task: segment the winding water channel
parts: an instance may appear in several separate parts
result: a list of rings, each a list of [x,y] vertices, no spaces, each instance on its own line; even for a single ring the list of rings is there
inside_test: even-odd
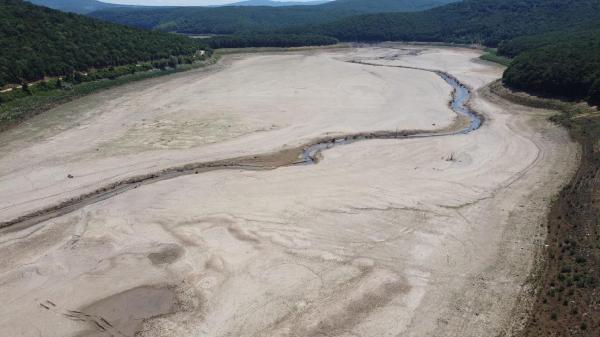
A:
[[[482,117],[467,106],[471,96],[470,90],[455,77],[447,73],[441,71],[402,66],[385,65],[360,61],[350,61],[350,63],[383,67],[392,67],[419,70],[435,73],[453,88],[452,99],[450,103],[451,109],[459,115],[469,118],[469,126],[459,130],[443,132],[445,131],[420,132],[412,133],[399,131],[374,133],[362,135],[350,135],[342,137],[338,137],[324,142],[320,142],[307,147],[303,152],[302,157],[304,164],[315,164],[318,160],[319,154],[324,150],[340,145],[344,145],[363,140],[370,139],[401,139],[416,138],[435,137],[469,133],[479,128],[483,122]]]
[[[348,62],[371,66],[405,68],[435,73],[453,88],[452,99],[450,103],[451,109],[460,116],[469,118],[469,126],[457,130],[427,131],[404,131],[400,130],[358,133],[332,137],[325,137],[291,150],[285,150],[275,153],[233,158],[224,160],[192,163],[181,166],[173,167],[156,172],[130,178],[104,186],[92,192],[79,196],[49,207],[35,211],[5,222],[0,222],[0,233],[20,230],[75,211],[87,206],[112,197],[143,185],[149,184],[182,176],[226,169],[247,170],[272,170],[282,166],[317,164],[321,153],[325,150],[336,146],[349,144],[359,141],[373,139],[405,139],[446,136],[460,134],[467,134],[479,128],[483,122],[482,117],[467,106],[471,96],[471,90],[450,74],[436,70],[372,63],[361,61],[348,61]],[[274,160],[279,157],[284,159]]]

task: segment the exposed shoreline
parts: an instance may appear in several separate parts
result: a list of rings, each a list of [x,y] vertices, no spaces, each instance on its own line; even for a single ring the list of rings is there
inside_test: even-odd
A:
[[[569,334],[574,331],[583,336],[595,336],[600,330],[598,319],[599,307],[594,307],[593,300],[597,283],[600,275],[597,249],[592,248],[596,239],[591,233],[598,232],[598,223],[599,205],[593,201],[599,195],[597,182],[599,173],[598,150],[594,145],[597,140],[597,132],[593,132],[594,124],[600,124],[597,110],[567,102],[549,100],[512,91],[498,82],[490,85],[493,94],[514,103],[541,109],[552,109],[562,115],[557,122],[569,131],[572,138],[578,142],[581,154],[576,169],[568,183],[551,202],[546,220],[547,234],[545,248],[537,253],[537,264],[530,277],[534,287],[533,294],[525,294],[528,303],[522,308],[517,309],[525,311],[526,319],[522,327],[513,335],[527,337],[535,337],[541,334],[559,331],[564,334]],[[577,280],[566,287],[571,289],[556,291],[565,287],[565,279]],[[559,296],[564,291],[569,299],[566,306]],[[565,242],[570,253],[563,256]],[[566,268],[573,270],[574,276],[564,272]],[[579,113],[590,120],[576,119]],[[579,289],[573,290],[573,285]],[[568,242],[575,242],[571,246]]]

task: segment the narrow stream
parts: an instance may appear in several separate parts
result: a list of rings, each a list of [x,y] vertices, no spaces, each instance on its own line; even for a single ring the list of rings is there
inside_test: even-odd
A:
[[[411,134],[404,132],[384,132],[375,134],[361,135],[353,135],[336,138],[323,142],[317,143],[308,147],[303,151],[301,164],[315,164],[318,160],[319,154],[323,151],[339,145],[344,145],[367,139],[403,139],[433,137],[444,136],[469,133],[479,128],[482,123],[482,118],[468,107],[468,103],[471,95],[470,90],[456,78],[444,72],[425,69],[414,68],[401,66],[392,66],[354,61],[350,63],[386,67],[395,67],[422,70],[435,73],[453,88],[452,97],[450,104],[451,109],[459,115],[468,117],[470,122],[468,127],[456,131],[422,132]]]

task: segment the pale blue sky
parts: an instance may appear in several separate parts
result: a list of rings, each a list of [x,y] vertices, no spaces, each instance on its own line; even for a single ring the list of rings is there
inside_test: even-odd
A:
[[[170,5],[175,6],[188,6],[199,5],[197,6],[211,5],[226,4],[228,3],[239,2],[235,0],[99,0],[101,1],[109,3],[127,4],[144,5],[159,5],[166,6]],[[310,1],[308,0],[293,0],[296,1]]]

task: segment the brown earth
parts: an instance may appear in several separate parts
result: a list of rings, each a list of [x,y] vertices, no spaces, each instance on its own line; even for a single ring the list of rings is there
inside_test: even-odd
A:
[[[549,108],[559,110],[561,114],[552,118],[569,129],[570,134],[581,146],[582,151],[578,169],[570,182],[553,201],[547,224],[548,230],[546,241],[546,248],[540,257],[540,265],[535,277],[537,297],[529,313],[528,322],[519,336],[530,337],[549,336],[553,337],[564,336],[592,337],[600,336],[600,110],[581,104],[577,105],[573,103],[548,100],[509,90],[497,83],[492,86],[495,93],[507,99],[540,108]]]

